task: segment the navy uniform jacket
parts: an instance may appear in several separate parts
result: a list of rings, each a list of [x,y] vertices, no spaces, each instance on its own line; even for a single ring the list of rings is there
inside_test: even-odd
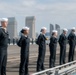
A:
[[[76,38],[75,34],[71,32],[68,37],[69,43],[69,44],[73,46],[74,45],[75,47],[76,43]]]
[[[45,35],[41,34],[40,34],[37,40],[37,44],[38,44],[40,49],[43,50],[47,49],[46,48],[46,39]]]
[[[17,44],[20,48],[21,46],[21,54],[25,54],[29,53],[29,51],[30,39],[29,38],[24,36],[25,35],[22,35],[18,43]]]
[[[5,52],[7,51],[8,43],[8,39],[9,35],[8,32],[4,32],[6,31],[2,28],[0,28],[0,52],[6,51]]]
[[[60,46],[65,46],[67,43],[67,37],[63,34],[61,34],[59,38],[59,42]]]
[[[56,38],[52,36],[50,39],[50,44],[49,45],[52,51],[53,50],[55,49],[56,51],[57,43],[57,38]]]

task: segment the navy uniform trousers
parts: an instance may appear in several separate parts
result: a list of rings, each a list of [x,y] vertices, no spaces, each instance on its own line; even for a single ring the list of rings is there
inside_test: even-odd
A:
[[[69,51],[69,55],[68,62],[74,61],[74,57],[75,51],[75,45],[68,45],[70,46]]]
[[[7,59],[7,51],[1,51],[0,52],[0,75],[6,75],[6,71]],[[4,48],[2,50],[6,50],[8,49]],[[0,51],[1,49],[0,47]]]
[[[29,55],[27,51],[27,54],[23,54],[23,52],[20,57],[21,61],[20,59],[20,64],[19,75],[28,75],[28,67],[29,59]]]
[[[66,45],[61,45],[60,48],[60,65],[65,64],[66,58]]]
[[[39,53],[37,63],[37,70],[38,72],[44,70],[45,69],[44,64],[45,54],[46,50],[41,48],[39,48]]]

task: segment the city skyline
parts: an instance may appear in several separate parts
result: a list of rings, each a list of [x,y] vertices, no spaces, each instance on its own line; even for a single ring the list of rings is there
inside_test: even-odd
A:
[[[15,17],[17,19],[18,25],[18,31],[20,31],[23,26],[24,28],[25,24],[25,17],[28,16],[35,16],[36,18],[36,32],[39,32],[42,26],[43,28],[43,26],[47,27],[47,28],[49,32],[49,24],[51,23],[55,25],[55,24],[59,24],[61,28],[65,28],[66,27],[68,29],[72,28],[70,27],[75,27],[76,21],[75,22],[76,18],[76,0],[16,0],[10,1],[12,0],[8,1],[10,0],[0,0],[0,15],[1,19],[3,17]]]
[[[18,38],[19,36],[18,37],[19,33],[17,31],[17,23],[18,23],[15,17],[8,17],[8,27],[7,28],[9,33],[9,37],[12,39],[14,38]],[[38,37],[39,33],[37,32],[36,34],[35,30],[36,31],[35,27],[35,23],[36,19],[35,16],[29,16],[25,17],[25,26],[26,26],[30,28],[29,36],[32,40],[32,37],[34,40],[37,36]],[[50,37],[52,33],[53,30],[57,30],[58,32],[58,36],[62,33],[63,29],[61,29],[60,25],[56,24],[55,25],[53,24],[49,24],[49,31],[47,31],[45,35],[48,37]],[[67,35],[70,33],[71,29],[68,29],[68,34]],[[36,35],[37,33],[38,35]]]

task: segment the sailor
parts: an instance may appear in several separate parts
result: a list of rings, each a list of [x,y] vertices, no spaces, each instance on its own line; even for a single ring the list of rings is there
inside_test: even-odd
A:
[[[52,33],[52,35],[50,39],[50,45],[49,43],[50,53],[49,66],[49,68],[55,67],[56,54],[57,44],[57,37],[58,33],[57,30],[53,30]]]
[[[38,55],[37,66],[37,72],[41,71],[45,69],[44,66],[44,62],[46,50],[46,43],[47,37],[46,39],[45,34],[47,30],[47,28],[46,27],[42,27],[41,30],[40,36],[39,34],[36,44],[37,43],[39,47],[38,51]]]
[[[69,62],[74,61],[74,55],[75,51],[76,39],[76,34],[75,36],[76,32],[75,33],[76,29],[74,26],[71,30],[71,32],[68,37],[69,45],[69,56],[68,60]]]
[[[59,39],[60,51],[60,65],[65,64],[66,52],[67,39],[67,36],[66,35],[68,30],[65,28],[64,27],[63,32],[60,36]]]
[[[0,75],[6,75],[6,71],[7,59],[7,55],[8,41],[8,37],[9,37],[7,29],[8,21],[8,19],[6,18],[2,18],[0,21],[1,22],[0,33]]]
[[[21,35],[22,34],[20,39],[17,44],[20,48],[21,47],[20,60],[20,64],[19,75],[28,75],[28,70],[29,56],[29,50],[30,42],[30,38],[28,36],[29,32],[29,28],[27,27],[23,27],[21,31]]]

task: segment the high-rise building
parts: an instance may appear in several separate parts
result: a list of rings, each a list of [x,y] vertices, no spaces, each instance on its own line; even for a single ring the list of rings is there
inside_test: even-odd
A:
[[[9,17],[8,20],[8,27],[7,27],[9,34],[9,36],[12,40],[12,38],[16,38],[17,36],[17,22],[15,18],[16,17]]]
[[[52,24],[50,24],[50,34],[51,36],[53,29],[54,31],[54,25]]]
[[[33,16],[29,16],[31,17],[26,17],[25,22],[26,20],[26,26],[30,28],[29,37],[35,39],[36,38],[35,27],[35,17]]]
[[[55,28],[58,32],[58,37],[60,34],[60,26],[57,24],[55,24]]]

